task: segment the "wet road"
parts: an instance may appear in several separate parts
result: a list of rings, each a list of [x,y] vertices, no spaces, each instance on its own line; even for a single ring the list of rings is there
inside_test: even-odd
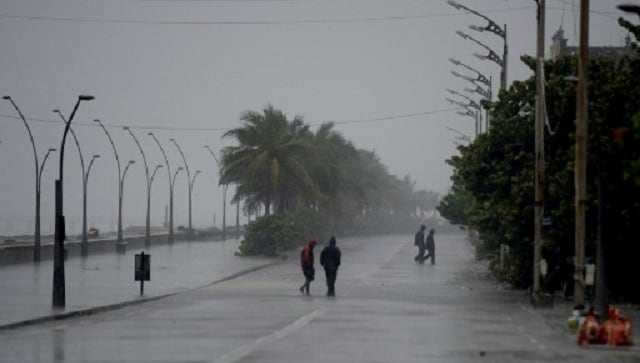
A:
[[[473,252],[461,236],[436,235],[438,253],[436,266],[413,264],[414,249],[411,236],[383,237],[337,241],[344,254],[336,288],[337,298],[326,298],[323,274],[318,269],[316,281],[311,286],[312,297],[302,296],[297,289],[302,282],[295,252],[288,261],[238,278],[154,301],[100,314],[41,324],[0,332],[0,361],[5,362],[479,362],[638,362],[640,358],[637,350],[609,351],[578,348],[569,334],[550,328],[537,313],[522,304],[522,292],[502,291],[487,276],[483,265],[473,260]]]

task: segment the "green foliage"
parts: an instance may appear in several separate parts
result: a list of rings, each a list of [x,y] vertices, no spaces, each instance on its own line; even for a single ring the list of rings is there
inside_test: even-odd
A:
[[[271,256],[275,256],[297,245],[304,239],[300,229],[296,224],[293,216],[286,214],[274,214],[261,217],[247,225],[244,237],[239,248],[241,254],[245,256],[258,255]]]
[[[452,190],[441,202],[438,210],[454,224],[461,224],[480,234],[480,250],[495,257],[501,244],[509,245],[511,253],[501,277],[517,286],[524,287],[530,285],[532,266],[534,171],[534,127],[535,78],[524,81],[513,83],[509,89],[501,92],[499,99],[491,105],[491,132],[480,136],[470,145],[458,148],[460,153],[447,161],[454,168]],[[589,107],[587,185],[587,256],[594,257],[597,233],[600,225],[607,254],[610,287],[615,294],[629,298],[640,298],[638,291],[625,284],[627,267],[633,264],[640,251],[633,225],[640,219],[640,202],[637,197],[640,182],[640,105],[637,101],[640,97],[640,52],[625,55],[592,57],[589,62]],[[544,217],[551,217],[553,225],[544,229],[544,251],[553,251],[554,259],[561,261],[574,254],[574,178],[576,93],[574,84],[565,78],[576,73],[576,57],[570,56],[545,63],[546,85],[545,89],[548,123],[545,129],[545,186]],[[621,21],[633,34],[640,35],[640,27]],[[523,57],[524,62],[533,67],[532,57]],[[598,203],[602,209],[602,219],[598,218]]]
[[[237,144],[223,149],[221,164],[221,184],[236,184],[238,188],[233,201],[244,201],[244,212],[255,214],[262,210],[266,216],[272,213],[293,215],[297,228],[304,230],[307,236],[317,236],[332,234],[341,235],[361,233],[392,233],[412,231],[429,217],[434,218],[438,195],[424,190],[415,191],[415,183],[409,175],[400,178],[390,174],[374,152],[358,149],[333,128],[333,123],[322,124],[314,133],[299,116],[289,121],[283,112],[269,105],[262,112],[246,111],[240,117],[242,125],[225,133],[224,137],[234,138]],[[282,227],[274,216],[268,223],[259,219],[261,233],[248,235],[244,244],[243,254],[265,253],[270,254],[279,249],[279,244],[264,237],[268,233],[280,233]]]

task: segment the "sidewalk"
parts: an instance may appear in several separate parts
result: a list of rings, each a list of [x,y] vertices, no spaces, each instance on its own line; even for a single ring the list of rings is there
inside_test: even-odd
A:
[[[229,240],[225,242],[216,241],[200,242],[184,242],[172,245],[155,246],[144,252],[151,254],[151,281],[145,282],[144,296],[140,297],[140,283],[134,280],[134,257],[140,250],[128,249],[125,254],[107,254],[91,255],[87,258],[71,257],[65,262],[66,296],[66,309],[51,309],[53,270],[52,261],[44,261],[38,264],[27,263],[0,267],[0,320],[0,328],[26,321],[68,314],[125,303],[131,303],[178,292],[209,284],[278,262],[270,259],[238,257],[234,255],[239,245],[239,240]]]

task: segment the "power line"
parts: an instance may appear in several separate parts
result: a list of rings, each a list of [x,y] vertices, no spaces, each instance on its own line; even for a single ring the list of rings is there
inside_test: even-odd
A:
[[[447,108],[445,109],[440,109],[415,113],[393,115],[373,118],[338,121],[324,121],[307,123],[311,126],[315,126],[330,122],[339,125],[376,122],[385,121],[389,121],[412,118],[454,111],[458,111],[460,108]],[[230,130],[230,128],[208,128],[186,127],[164,126],[134,126],[122,124],[113,125],[104,125],[108,128],[121,128],[126,126],[132,129],[143,130],[170,131],[196,131],[200,132],[205,131],[218,132],[222,132]],[[60,125],[64,123],[60,120],[33,118],[27,118],[27,120],[35,122],[55,124]],[[4,114],[0,114],[1,118],[20,120],[18,116]],[[93,123],[86,123],[79,122],[72,124],[75,126],[89,126],[98,127]]]
[[[73,22],[86,23],[111,24],[128,24],[151,25],[199,26],[212,25],[281,25],[314,24],[349,23],[368,22],[391,21],[401,21],[419,19],[458,16],[463,16],[467,13],[459,12],[453,13],[443,13],[393,16],[353,18],[339,18],[288,20],[238,21],[201,21],[187,20],[183,21],[165,20],[118,19],[102,18],[58,17],[50,16],[17,15],[7,14],[0,14],[0,18],[39,21]],[[519,7],[496,9],[485,9],[481,11],[484,13],[509,12],[516,11],[529,10],[534,7],[529,6]]]

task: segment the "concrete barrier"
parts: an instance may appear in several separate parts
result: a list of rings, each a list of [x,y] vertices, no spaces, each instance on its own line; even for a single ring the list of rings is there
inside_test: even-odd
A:
[[[144,249],[144,235],[136,235],[123,237],[124,246],[117,246],[117,238],[95,238],[89,239],[88,244],[89,256],[94,254],[117,253],[117,248],[134,249]],[[28,263],[33,261],[33,243],[0,244],[0,266],[24,263]],[[202,241],[206,240],[217,241],[222,241],[220,233],[202,232],[198,232],[192,235],[181,232],[174,234],[174,243],[180,243],[190,241]],[[65,248],[67,257],[75,257],[81,255],[81,244],[80,240],[69,240],[65,242]],[[51,260],[53,257],[53,242],[49,241],[45,242],[41,243],[41,260]],[[151,234],[151,246],[168,244],[168,233]],[[229,235],[229,238],[234,238],[234,235]]]

